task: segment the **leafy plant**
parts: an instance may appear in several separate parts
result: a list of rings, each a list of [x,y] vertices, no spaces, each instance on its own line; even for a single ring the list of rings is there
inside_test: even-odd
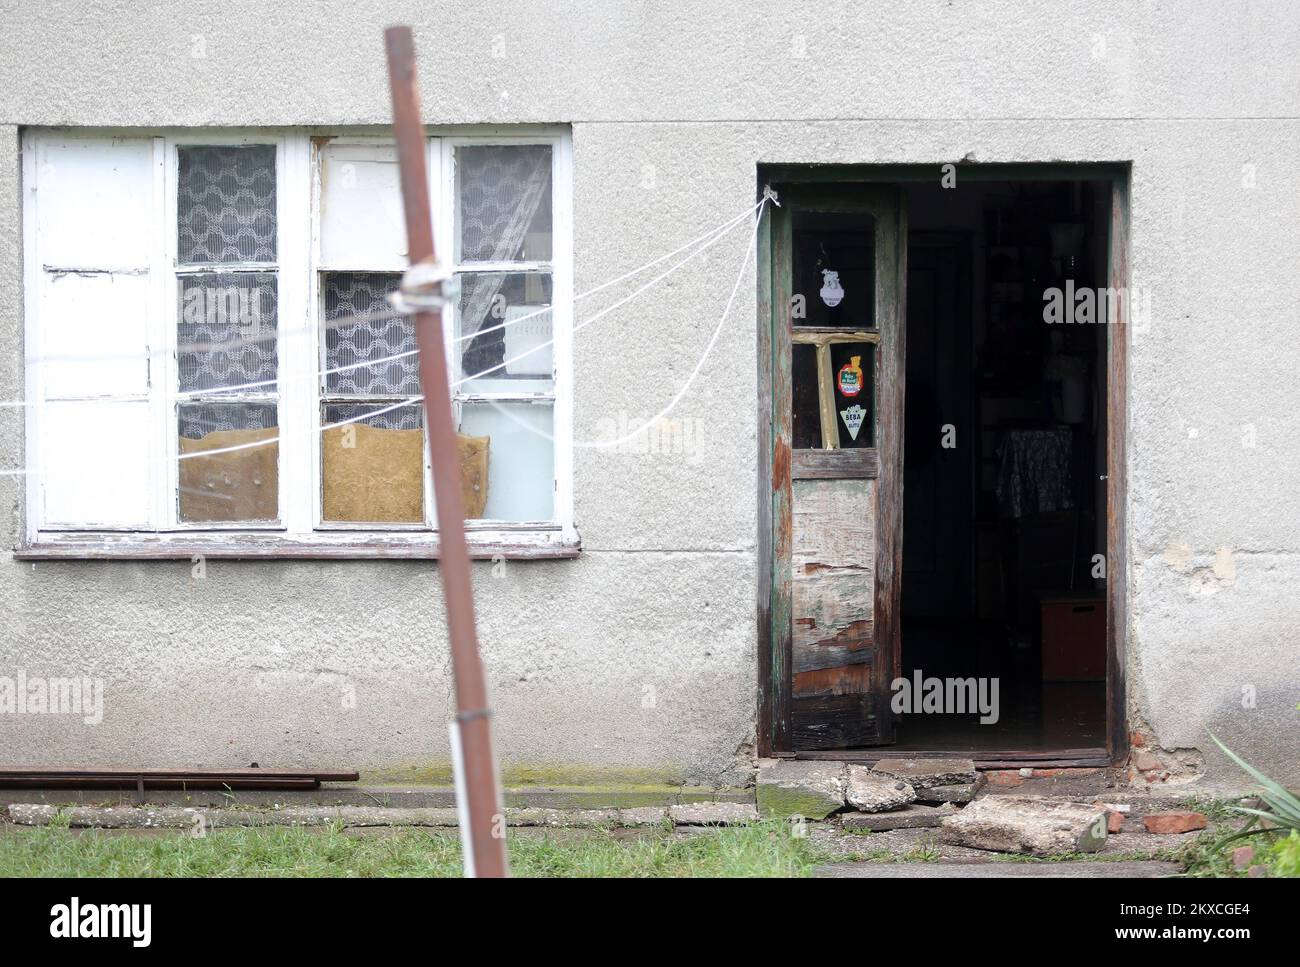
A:
[[[1271,849],[1269,858],[1271,870],[1274,875],[1282,877],[1300,877],[1300,834],[1293,830],[1290,835],[1274,844]]]
[[[1223,752],[1261,785],[1262,789],[1258,797],[1269,809],[1264,810],[1242,806],[1230,806],[1233,811],[1252,816],[1251,823],[1244,829],[1221,840],[1220,846],[1241,838],[1266,832],[1273,833],[1291,831],[1292,838],[1300,837],[1300,798],[1238,756],[1211,734],[1211,737]],[[1272,826],[1264,827],[1257,825],[1261,819],[1268,821]]]

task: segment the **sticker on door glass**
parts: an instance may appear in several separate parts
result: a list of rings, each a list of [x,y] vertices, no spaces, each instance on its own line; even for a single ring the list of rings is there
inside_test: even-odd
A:
[[[822,300],[827,306],[833,308],[839,304],[844,297],[845,293],[839,278],[838,270],[822,269],[823,285],[819,293]]]
[[[866,411],[862,405],[855,404],[839,412],[852,440],[856,441],[859,432],[864,422]]]
[[[852,356],[849,362],[840,368],[837,375],[837,382],[839,393],[846,398],[853,398],[859,395],[863,389],[864,379],[863,371],[860,365],[861,356]]]

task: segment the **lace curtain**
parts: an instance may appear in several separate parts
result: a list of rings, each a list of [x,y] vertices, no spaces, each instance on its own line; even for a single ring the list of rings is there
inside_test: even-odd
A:
[[[458,231],[461,242],[460,262],[483,261],[515,261],[521,259],[526,236],[537,218],[544,201],[549,201],[551,178],[551,148],[545,145],[466,146],[458,150]],[[462,294],[461,335],[470,336],[484,326],[489,310],[505,282],[503,275],[477,274],[468,283],[468,291]]]

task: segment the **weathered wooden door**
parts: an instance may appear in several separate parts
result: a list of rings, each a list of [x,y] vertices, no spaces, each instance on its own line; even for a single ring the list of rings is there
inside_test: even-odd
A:
[[[781,206],[772,210],[770,229],[772,402],[771,465],[772,589],[771,606],[773,745],[775,751],[848,748],[893,742],[890,683],[898,675],[901,573],[904,338],[905,221],[900,192],[887,186],[846,186],[778,188]]]

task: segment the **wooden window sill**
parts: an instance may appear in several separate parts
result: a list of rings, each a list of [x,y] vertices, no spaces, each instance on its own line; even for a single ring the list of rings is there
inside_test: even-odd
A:
[[[34,541],[15,548],[14,559],[24,561],[85,560],[191,560],[196,557],[217,560],[370,560],[374,559],[437,560],[441,549],[436,535],[427,533],[405,534],[390,532],[325,532],[302,537],[271,533],[207,533],[140,534],[72,533],[42,534]],[[578,558],[582,549],[578,538],[567,540],[557,531],[480,531],[467,534],[471,558],[478,560],[536,560]]]

